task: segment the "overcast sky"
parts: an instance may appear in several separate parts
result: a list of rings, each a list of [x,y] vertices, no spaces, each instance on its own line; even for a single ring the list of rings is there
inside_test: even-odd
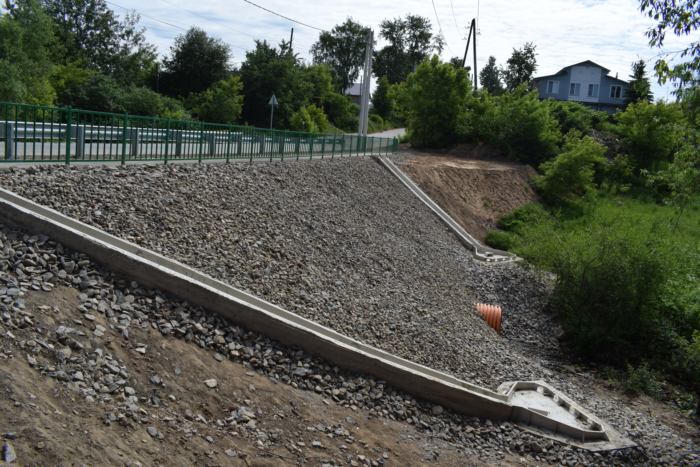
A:
[[[175,37],[195,25],[232,46],[236,66],[245,60],[245,51],[254,49],[254,39],[265,40],[276,45],[282,40],[288,40],[294,27],[294,50],[303,58],[310,59],[309,48],[318,39],[319,29],[328,30],[341,23],[349,16],[358,22],[374,29],[379,49],[385,44],[378,38],[380,21],[415,14],[430,18],[435,33],[442,29],[447,45],[442,54],[444,61],[453,56],[463,57],[466,44],[465,38],[472,18],[477,18],[477,65],[480,70],[492,54],[502,66],[514,50],[529,41],[536,45],[538,69],[535,76],[551,75],[566,66],[589,59],[610,70],[610,74],[628,80],[632,62],[641,59],[651,62],[647,67],[651,76],[654,59],[660,50],[650,48],[645,33],[653,23],[640,12],[637,0],[539,0],[535,2],[519,0],[433,0],[371,1],[359,0],[313,1],[251,0],[254,4],[289,18],[285,19],[242,0],[117,0],[106,2],[121,18],[127,10],[134,10],[141,15],[140,25],[146,27],[148,41],[156,45],[160,55],[167,55]],[[668,36],[665,50],[674,51],[683,48],[691,39]],[[657,99],[666,98],[669,87],[659,87],[652,75],[653,90]],[[473,61],[470,49],[468,64]]]

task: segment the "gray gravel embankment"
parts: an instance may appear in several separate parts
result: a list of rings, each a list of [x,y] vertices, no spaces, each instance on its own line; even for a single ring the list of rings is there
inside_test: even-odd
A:
[[[677,460],[696,449],[675,436],[671,430],[613,400],[595,398],[585,393],[585,388],[557,372],[559,352],[552,330],[555,325],[541,310],[547,287],[536,275],[515,264],[490,265],[475,261],[439,220],[384,169],[368,158],[261,165],[185,165],[109,167],[45,167],[15,168],[0,172],[0,183],[5,188],[95,226],[197,268],[217,278],[369,344],[492,389],[505,380],[545,379],[648,448],[653,460],[657,453]],[[476,313],[473,302],[486,302],[504,307],[503,335],[497,336]]]

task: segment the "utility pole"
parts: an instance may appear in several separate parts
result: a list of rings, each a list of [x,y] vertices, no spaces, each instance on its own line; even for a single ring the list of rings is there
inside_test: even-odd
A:
[[[294,32],[294,28],[291,28],[290,45],[290,51],[292,50],[293,38]]]
[[[476,45],[476,20],[472,19],[468,36],[467,41],[464,57],[462,62],[462,66],[464,69],[472,35],[474,40],[474,50],[473,54],[474,58],[474,89],[476,90],[478,85],[477,80],[477,68]]]
[[[363,79],[361,91],[361,99],[358,132],[359,135],[363,136],[367,136],[368,126],[369,96],[370,92],[371,77],[372,57],[374,39],[374,34],[372,30],[369,30],[367,38],[366,49],[365,62],[363,70]]]

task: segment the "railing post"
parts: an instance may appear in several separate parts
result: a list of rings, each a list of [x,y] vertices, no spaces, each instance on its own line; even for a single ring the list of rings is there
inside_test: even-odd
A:
[[[210,158],[214,158],[216,150],[216,139],[215,141],[216,136],[215,133],[213,133],[207,135],[209,144],[209,149],[208,153]]]
[[[84,159],[85,134],[85,125],[78,125],[76,129],[76,159]]]
[[[122,136],[122,153],[121,164],[125,166],[126,158],[126,150],[128,126],[128,113],[124,113],[124,120]]]
[[[227,136],[226,141],[227,141],[226,154],[226,163],[230,162],[231,145],[232,129],[233,129],[232,125],[229,125],[228,128]]]
[[[297,134],[295,148],[296,157],[297,161],[299,160],[301,144],[301,136],[298,132]]]
[[[69,105],[67,115],[66,138],[66,155],[65,164],[68,165],[70,164],[70,152],[72,132],[72,109]],[[59,140],[60,142],[60,137]]]
[[[182,157],[182,150],[183,134],[182,130],[176,130],[175,137],[175,157],[179,159]]]
[[[321,152],[321,156],[323,160],[325,155],[325,151],[326,139],[327,135],[323,135],[322,145]]]
[[[171,120],[169,117],[167,120],[166,127],[165,142],[164,161],[164,165],[167,165],[168,161],[169,152],[170,136],[170,128]]]
[[[130,155],[131,159],[137,159],[139,152],[139,128],[133,128],[130,130],[131,148]]]
[[[279,147],[279,151],[281,158],[281,160],[284,161],[284,157],[286,138],[286,131],[282,133],[283,134],[279,137],[280,139]]]
[[[243,155],[243,147],[244,131],[242,128],[240,132],[236,134],[236,138],[237,148],[236,153],[239,157]]]
[[[250,142],[250,163],[252,163],[253,159],[253,155],[255,143],[255,136],[256,138],[255,131],[255,127],[252,127],[250,137],[251,144]]]
[[[200,125],[200,129],[199,148],[198,161],[201,165],[203,153],[204,137],[204,125],[203,121]]]
[[[313,156],[313,150],[314,140],[313,133],[310,133],[311,137],[312,138],[308,138],[309,142],[309,148],[310,156],[310,160],[312,160]]]
[[[14,151],[15,147],[14,140],[14,124],[9,122],[6,120],[2,128],[2,131],[0,131],[0,137],[5,137],[5,160],[14,160]]]

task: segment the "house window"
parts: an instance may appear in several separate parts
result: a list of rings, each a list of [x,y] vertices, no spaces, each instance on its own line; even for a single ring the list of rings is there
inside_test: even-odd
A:
[[[617,99],[619,99],[621,96],[621,86],[614,85],[612,86],[611,87],[610,98]]]
[[[547,93],[552,94],[558,94],[559,92],[559,82],[557,81],[548,81],[547,89]]]
[[[588,97],[598,97],[599,91],[599,85],[589,84],[588,91]]]
[[[572,96],[579,96],[580,94],[580,83],[571,83],[570,86],[570,93],[568,93]]]

